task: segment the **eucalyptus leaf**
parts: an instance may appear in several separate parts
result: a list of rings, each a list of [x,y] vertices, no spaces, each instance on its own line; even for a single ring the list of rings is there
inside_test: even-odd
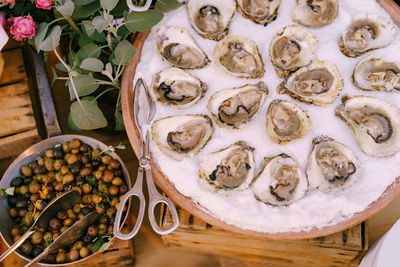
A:
[[[58,26],[53,27],[49,35],[39,46],[39,51],[48,51],[55,50],[59,43],[62,30],[60,26],[56,25]]]
[[[94,58],[86,58],[81,62],[80,67],[80,68],[95,72],[101,72],[103,69],[104,65],[102,61],[98,59]]]
[[[125,130],[125,128],[123,118],[121,111],[117,110],[116,110],[114,114],[115,118],[115,124],[116,122],[115,129],[117,131],[121,131]]]
[[[68,16],[72,16],[73,12],[74,12],[75,6],[74,2],[71,0],[58,0],[58,4],[56,6],[56,10],[62,14]]]
[[[107,63],[105,67],[105,71],[109,73],[111,76],[113,73],[113,71],[111,63]]]
[[[71,129],[74,130],[78,131],[83,130],[81,129],[77,126],[76,125],[72,119],[71,112],[69,112],[68,119],[68,123]]]
[[[78,5],[86,5],[91,3],[95,1],[96,0],[74,0],[75,4]]]
[[[130,60],[133,58],[136,52],[136,48],[128,41],[126,40],[122,40],[124,41],[119,42],[115,50],[114,49],[115,55],[115,63],[119,65],[128,65]]]
[[[94,43],[89,43],[81,48],[77,53],[77,55],[80,60],[84,60],[86,58],[99,58],[99,57],[101,53],[101,48],[97,45]]]
[[[64,72],[68,72],[68,71],[65,66],[61,63],[58,63],[54,66],[59,70]]]
[[[83,47],[90,43],[92,43],[92,39],[90,39],[90,38],[87,34],[83,33],[79,36],[78,43],[79,47]]]
[[[39,48],[43,41],[45,37],[48,30],[49,24],[45,22],[43,22],[39,24],[38,30],[34,38],[34,43],[36,47],[37,52],[40,52],[40,48]]]
[[[91,101],[87,99],[83,99],[79,102],[77,101],[73,102],[70,108],[71,118],[74,124],[79,128],[85,130],[91,130],[106,127],[107,125],[107,121],[102,112],[94,101]]]
[[[176,0],[158,0],[155,5],[155,9],[156,9],[164,13],[168,12],[177,8],[183,5],[185,3],[181,3]]]
[[[89,75],[85,74],[78,74],[77,76],[72,78],[73,81],[77,92],[79,97],[84,96],[86,96],[94,92],[99,86],[99,85],[94,78]],[[68,81],[67,84],[69,89],[70,95],[70,99],[72,100],[76,98],[75,92],[74,92],[71,81]]]
[[[115,7],[118,3],[118,0],[100,0],[100,4],[102,8],[108,11],[110,11],[115,8]]]
[[[96,29],[97,28],[93,25],[92,21],[87,20],[83,20],[82,23],[83,26],[85,31],[89,37],[93,35]]]
[[[100,9],[100,5],[99,1],[93,1],[86,5],[75,7],[74,17],[75,16],[78,18],[84,19],[92,15],[97,11]]]
[[[97,31],[100,32],[102,32],[107,25],[108,25],[104,17],[100,16],[97,16],[93,18],[92,23]]]
[[[52,79],[51,87],[53,87],[56,83],[58,80],[58,76],[56,70],[55,72],[55,68],[51,67],[53,76],[53,81]]]
[[[132,32],[140,32],[145,31],[151,28],[159,22],[160,22],[163,17],[163,13],[153,10],[146,10],[148,11],[141,12],[137,12],[133,11],[129,13],[126,19],[126,27]]]

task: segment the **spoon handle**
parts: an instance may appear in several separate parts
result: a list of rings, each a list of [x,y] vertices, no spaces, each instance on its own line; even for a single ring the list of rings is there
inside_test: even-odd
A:
[[[35,231],[34,231],[30,229],[20,238],[5,252],[0,257],[0,262],[1,262],[6,258],[13,252],[21,245],[22,245],[24,241],[30,237]]]
[[[37,256],[25,265],[24,267],[28,267],[31,266],[39,261],[43,258],[46,257],[49,252],[48,249],[45,249],[42,253]]]

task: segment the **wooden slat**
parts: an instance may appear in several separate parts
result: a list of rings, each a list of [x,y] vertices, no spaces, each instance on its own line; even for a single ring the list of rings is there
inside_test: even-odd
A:
[[[36,127],[35,119],[33,113],[32,105],[27,82],[20,82],[22,83],[13,84],[6,86],[0,88],[0,119],[2,127],[0,127],[0,137],[8,136],[13,134],[18,133],[32,129]]]
[[[0,138],[0,159],[3,159],[11,157],[16,156],[22,152],[30,146],[40,141],[40,137],[36,128],[28,131],[10,136],[2,138]]]
[[[17,48],[19,49],[13,49],[2,52],[5,63],[5,66],[3,74],[0,80],[0,85],[2,85],[16,82],[24,80],[27,80],[27,76],[25,68],[24,63],[22,48]]]

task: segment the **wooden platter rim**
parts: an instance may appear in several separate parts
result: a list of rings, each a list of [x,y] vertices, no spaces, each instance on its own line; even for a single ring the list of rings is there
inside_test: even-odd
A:
[[[385,207],[398,196],[400,195],[400,177],[397,177],[395,180],[376,201],[372,202],[367,208],[360,212],[355,213],[350,217],[336,224],[327,226],[320,228],[315,227],[310,230],[270,233],[245,229],[228,223],[213,216],[189,197],[185,196],[178,191],[172,182],[171,183],[157,167],[152,160],[152,172],[155,183],[178,205],[193,215],[203,220],[209,224],[222,228],[225,230],[252,236],[262,238],[274,240],[290,240],[314,238],[328,235],[345,230],[358,224],[366,220]],[[131,61],[129,66],[127,66],[124,72],[121,85],[121,99],[123,118],[129,140],[137,157],[139,146],[139,133],[136,127],[133,115],[133,83],[136,67],[139,61],[143,44],[150,31],[138,33],[134,41],[134,45],[137,49],[135,57]],[[376,0],[386,9],[391,7],[391,12],[387,11],[392,16],[396,15],[400,18],[400,7],[392,0]],[[400,20],[394,20],[399,26]]]

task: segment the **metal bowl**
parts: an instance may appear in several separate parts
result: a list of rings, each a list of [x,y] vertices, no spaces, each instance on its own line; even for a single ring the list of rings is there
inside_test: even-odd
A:
[[[102,151],[107,149],[109,147],[101,142],[93,138],[79,135],[61,135],[46,139],[30,147],[17,157],[9,167],[3,176],[0,183],[0,188],[6,188],[10,187],[11,180],[15,177],[20,175],[20,167],[26,165],[35,160],[40,156],[43,155],[46,150],[54,147],[55,145],[64,143],[73,139],[78,139],[94,148],[96,148]],[[0,223],[0,235],[4,242],[10,247],[14,242],[11,234],[11,230],[14,225],[13,221],[9,214],[9,207],[6,197],[2,196],[0,199]],[[114,152],[109,152],[108,154],[118,160],[121,164],[121,168],[123,173],[123,177],[129,189],[131,188],[131,180],[127,169],[121,158]],[[38,263],[39,265],[46,266],[64,266],[79,263],[87,260],[102,252],[98,252],[77,261],[60,264],[54,264]],[[15,253],[26,261],[30,261],[30,259],[15,250]],[[129,200],[128,205],[128,211],[131,204]],[[124,223],[128,217],[125,214]],[[117,237],[113,237],[112,241],[113,243]]]

